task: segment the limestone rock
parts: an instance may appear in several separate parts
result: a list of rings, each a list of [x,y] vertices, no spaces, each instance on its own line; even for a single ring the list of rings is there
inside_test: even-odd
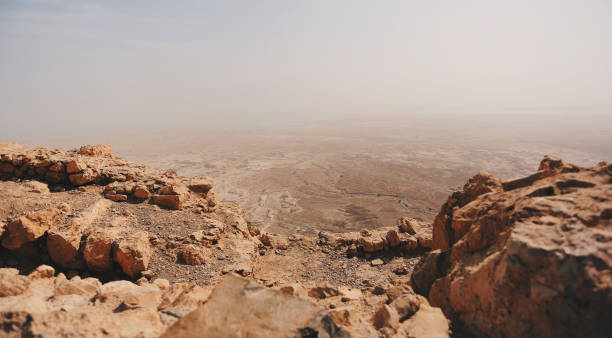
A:
[[[77,158],[68,162],[65,167],[66,167],[66,171],[68,174],[72,174],[81,172],[88,168],[87,164],[84,163],[81,159]]]
[[[82,155],[94,156],[98,157],[103,156],[108,156],[112,154],[112,147],[108,145],[104,145],[100,144],[101,145],[86,145],[79,148],[78,153]]]
[[[68,227],[55,228],[48,231],[47,242],[47,249],[50,256],[53,261],[62,267],[68,269],[80,269],[84,265],[79,253],[82,234],[81,230],[76,226],[66,226]]]
[[[420,226],[417,220],[408,217],[404,217],[399,220],[399,229],[403,232],[413,235],[414,235],[420,230]]]
[[[179,195],[152,195],[152,202],[163,207],[176,210],[181,209],[184,199]]]
[[[50,278],[54,276],[55,274],[55,269],[52,267],[48,265],[40,265],[28,275],[29,278],[33,280],[37,279]]]
[[[324,312],[315,305],[309,302],[289,295],[281,291],[263,288],[255,283],[230,274],[215,289],[204,306],[180,319],[164,333],[161,337],[195,337],[208,336],[239,337],[256,336],[267,337],[276,336],[280,337],[295,336],[340,337],[342,330],[334,324]]]
[[[151,255],[151,249],[148,234],[143,231],[128,233],[127,237],[119,241],[114,251],[114,259],[121,267],[124,273],[131,277],[135,277],[139,273],[147,269]]]
[[[94,271],[106,271],[111,269],[113,265],[112,254],[112,246],[116,239],[116,235],[113,231],[101,229],[98,230],[90,234],[86,239],[83,251],[83,256],[88,268]]]
[[[193,191],[199,193],[206,193],[213,188],[213,181],[211,178],[205,177],[195,177],[190,180],[188,184],[188,188]]]
[[[39,238],[49,229],[54,225],[54,221],[60,213],[60,210],[56,208],[51,208],[31,213],[13,220],[6,229],[7,235],[2,242],[3,246],[12,250],[19,248],[25,243],[32,242]]]
[[[604,163],[588,169],[565,164],[559,160],[545,158],[537,173],[528,177],[503,183],[503,190],[499,189],[498,180],[490,177],[469,181],[463,192],[467,197],[445,205],[437,220],[438,232],[434,227],[434,242],[440,247],[450,246],[445,258],[422,267],[434,266],[439,267],[428,295],[432,305],[439,306],[450,316],[457,316],[471,330],[493,336],[575,336],[606,337],[611,335],[608,315],[612,300],[609,296],[612,289],[612,174],[612,166]],[[443,211],[451,205],[456,208],[452,213]],[[417,270],[413,276],[423,274]]]
[[[0,268],[0,298],[3,297],[14,296],[19,295],[25,292],[28,288],[30,284],[30,280],[25,276],[19,275],[17,269],[7,268]]]
[[[197,247],[193,245],[187,245],[181,252],[181,256],[186,264],[191,265],[197,265],[204,264],[208,256],[206,250],[200,247]]]
[[[495,191],[502,191],[502,186],[501,181],[488,173],[479,173],[468,180],[468,181],[460,191],[455,192],[450,196],[445,204],[443,204],[439,213],[436,217],[433,224],[433,249],[447,249],[456,241],[457,237],[451,226],[454,208],[460,208],[474,200],[479,196],[483,194]]]

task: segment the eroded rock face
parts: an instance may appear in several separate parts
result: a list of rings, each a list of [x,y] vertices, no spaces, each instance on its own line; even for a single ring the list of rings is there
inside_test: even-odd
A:
[[[589,169],[582,169],[547,156],[536,174],[501,184],[494,178],[482,176],[472,180],[444,206],[434,225],[434,241],[438,247],[451,247],[446,254],[447,267],[440,263],[440,255],[433,257],[412,277],[427,275],[426,269],[437,268],[429,295],[432,305],[439,306],[449,315],[462,320],[470,328],[494,337],[537,336],[570,337],[574,336],[609,337],[612,333],[612,328],[607,317],[612,305],[612,166],[604,163]],[[420,291],[427,293],[425,278],[421,278]]]

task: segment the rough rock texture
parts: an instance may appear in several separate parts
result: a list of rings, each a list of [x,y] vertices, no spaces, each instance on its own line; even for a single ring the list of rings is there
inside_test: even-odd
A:
[[[195,207],[205,212],[214,209],[218,201],[214,192],[212,179],[205,177],[186,178],[179,176],[173,171],[162,171],[129,162],[112,155],[112,148],[106,145],[86,146],[70,151],[42,148],[27,148],[4,144],[0,150],[0,178],[34,179],[52,184],[54,189],[62,189],[91,184],[106,185],[104,196],[113,201],[126,201],[143,202],[149,200],[165,208],[178,209],[185,207]],[[44,188],[34,188],[39,190],[44,192]]]
[[[5,231],[8,235],[3,238],[2,244],[5,248],[13,250],[19,248],[26,243],[32,242],[39,238],[54,225],[55,219],[60,215],[61,211],[59,208],[51,208],[34,212],[18,218],[9,223],[9,224]]]
[[[253,318],[248,324],[265,331],[269,327],[289,328],[300,320],[296,333],[307,337],[312,334],[362,337],[404,335],[445,336],[449,335],[449,325],[442,313],[425,317],[438,319],[424,326],[410,318],[423,315],[429,306],[426,299],[417,297],[408,285],[411,272],[420,255],[432,246],[431,225],[420,222],[412,235],[395,225],[381,230],[341,234],[321,233],[317,236],[281,235],[261,232],[246,219],[244,210],[232,203],[220,202],[214,192],[211,180],[204,177],[188,178],[179,176],[172,170],[160,171],[119,159],[105,147],[87,147],[70,151],[0,145],[0,197],[0,241],[12,242],[11,233],[34,233],[17,248],[0,247],[0,267],[17,267],[1,272],[0,335],[17,336],[157,336],[179,319],[202,305],[212,289],[224,290],[223,279],[234,272],[245,278],[246,285],[238,295],[224,292],[234,308],[240,298],[254,304],[254,310],[270,299],[279,310],[294,306],[296,315],[278,323]],[[58,214],[42,227],[20,227],[37,231],[17,231],[8,225],[13,221],[46,209]],[[155,196],[178,200],[181,205],[156,205]],[[375,325],[373,319],[378,312],[382,319]],[[218,309],[227,311],[231,308],[219,305]],[[54,268],[61,272],[56,278]]]
[[[98,337],[102,336],[123,337],[157,337],[170,325],[183,315],[194,310],[206,301],[210,291],[192,284],[169,284],[164,280],[157,280],[153,283],[145,283],[139,286],[128,281],[115,281],[104,284],[94,278],[86,278],[82,279],[78,276],[68,279],[62,274],[55,276],[53,268],[48,266],[41,266],[27,276],[19,275],[16,269],[0,269],[0,337],[46,337],[67,336]]]
[[[449,251],[430,254],[411,277],[416,290],[429,295],[430,303],[442,308],[447,315],[462,321],[472,330],[496,337],[535,336],[568,337],[582,336],[597,337],[610,337],[612,333],[609,316],[612,305],[612,165],[602,163],[592,168],[580,168],[547,156],[542,162],[537,173],[528,177],[501,183],[490,175],[480,174],[471,179],[463,190],[452,195],[443,207],[434,224],[434,246]]]
[[[150,261],[151,251],[148,234],[143,231],[139,231],[128,234],[126,238],[121,239],[114,250],[114,258],[121,267],[124,273],[131,277],[135,276],[142,271],[146,270]]]
[[[289,295],[281,291],[267,289],[252,282],[229,274],[224,280],[213,292],[204,306],[176,322],[162,337],[200,337],[204,336],[231,337],[268,337],[275,336],[282,337],[297,336],[338,337],[348,336],[330,320],[323,310],[312,303]]]

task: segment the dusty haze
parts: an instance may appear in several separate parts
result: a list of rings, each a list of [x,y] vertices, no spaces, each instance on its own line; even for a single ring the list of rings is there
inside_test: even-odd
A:
[[[552,154],[584,166],[612,158],[612,6],[607,1],[384,1],[230,1],[140,2],[4,1],[0,3],[0,110],[1,140],[36,145],[71,147],[86,143],[107,143],[121,156],[162,168],[177,168],[182,175],[210,175],[222,199],[240,203],[259,226],[279,232],[315,232],[319,229],[345,231],[389,225],[404,215],[430,221],[446,196],[476,172],[485,170],[506,179],[531,173],[544,154]]]
[[[353,118],[375,121],[380,115],[399,117],[437,112],[447,114],[610,113],[612,105],[612,5],[607,1],[389,1],[374,4],[370,1],[145,1],[141,2],[39,1],[1,1],[0,6],[0,45],[3,53],[0,65],[0,120],[5,138],[14,139],[43,134],[53,136],[63,132],[82,136],[111,130],[144,131],[156,128],[226,127],[285,122],[294,123]]]

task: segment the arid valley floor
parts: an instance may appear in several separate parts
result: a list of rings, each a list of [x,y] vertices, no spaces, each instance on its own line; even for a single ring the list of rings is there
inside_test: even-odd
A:
[[[449,193],[458,189],[469,177],[483,170],[506,180],[531,173],[545,154],[550,154],[580,165],[594,165],[599,161],[612,158],[612,123],[607,125],[608,120],[581,121],[571,118],[566,121],[557,117],[553,124],[533,118],[507,120],[475,117],[463,120],[450,118],[442,124],[425,119],[409,123],[351,123],[347,121],[276,131],[263,130],[256,132],[193,130],[166,131],[159,134],[131,135],[110,140],[117,154],[127,159],[162,169],[175,168],[179,174],[188,176],[205,175],[212,177],[221,200],[235,202],[246,210],[250,221],[265,230],[285,234],[314,234],[319,231],[346,232],[394,225],[400,217],[407,216],[431,222]]]

